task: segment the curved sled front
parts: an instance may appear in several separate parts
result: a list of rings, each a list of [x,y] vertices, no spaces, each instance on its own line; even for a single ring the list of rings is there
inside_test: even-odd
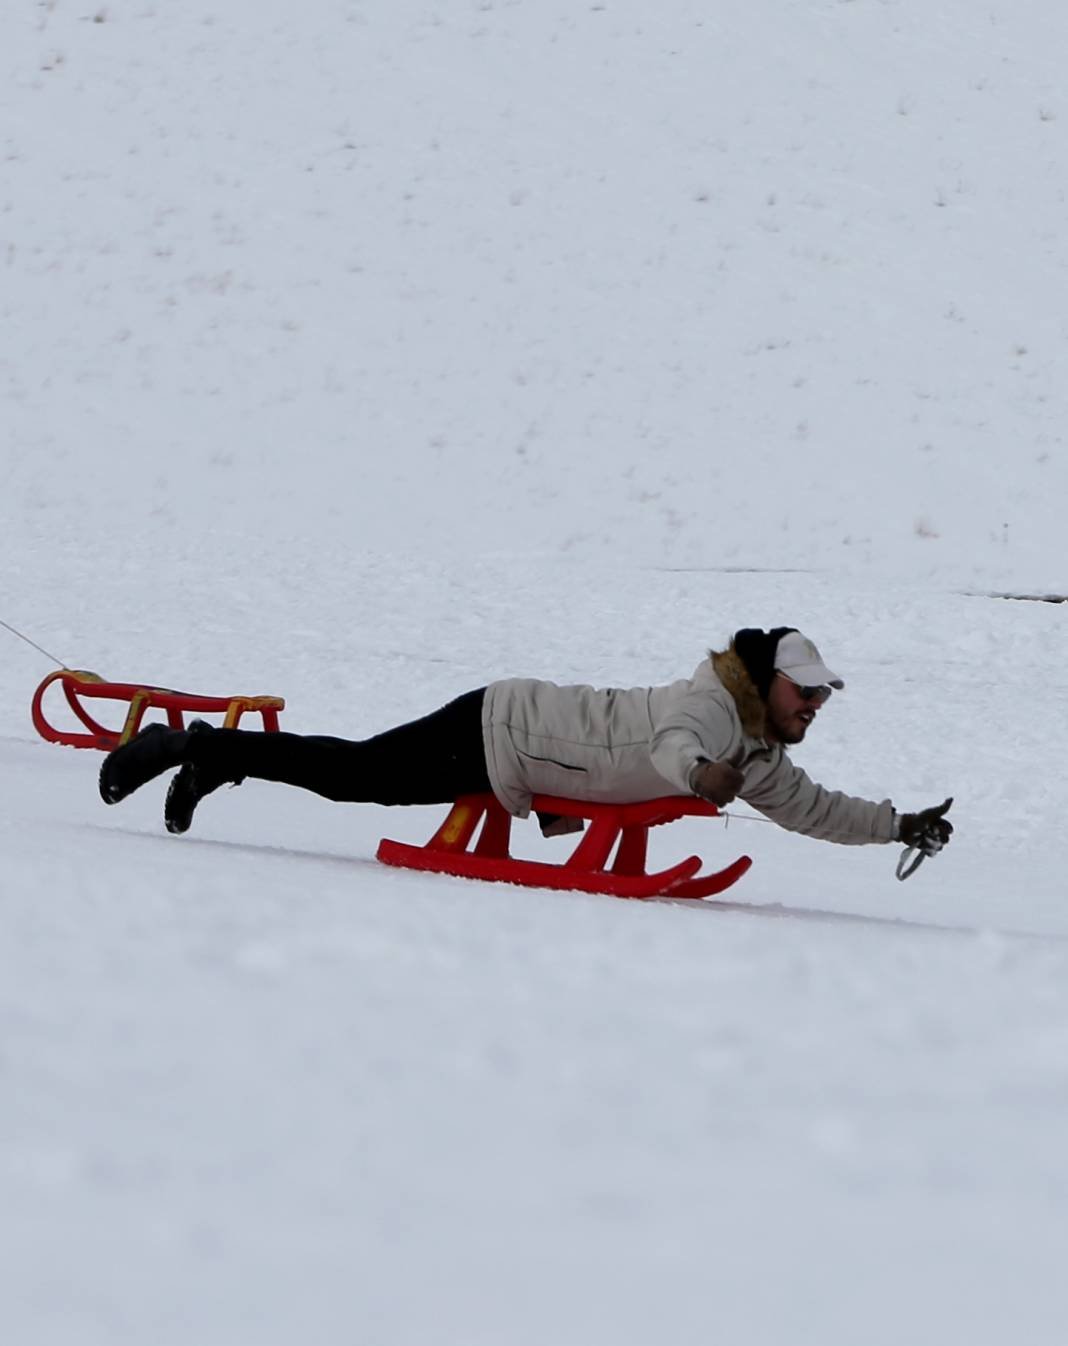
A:
[[[751,857],[742,856],[722,870],[676,884],[670,889],[670,896],[677,898],[702,899],[717,895],[735,883],[748,871],[752,864]]]
[[[652,873],[646,872],[648,828],[689,816],[717,817],[716,806],[688,797],[669,797],[632,804],[596,804],[550,796],[535,796],[534,811],[589,821],[589,826],[571,856],[560,864],[514,858],[508,853],[512,818],[491,793],[457,799],[444,823],[424,847],[383,838],[376,853],[380,862],[399,867],[495,882],[508,882],[525,886],[590,892],[637,899],[665,896],[699,899],[719,893],[737,881],[751,867],[751,858],[742,856],[721,871],[700,875],[701,859],[693,855],[666,869]],[[477,842],[468,850],[481,823]]]
[[[108,752],[126,742],[138,732],[146,711],[151,708],[163,710],[171,728],[185,728],[184,714],[223,714],[223,727],[236,727],[243,714],[249,712],[261,714],[265,731],[278,731],[278,714],[286,706],[283,698],[268,696],[201,696],[149,685],[109,682],[92,672],[64,668],[50,673],[36,689],[31,708],[32,723],[46,741],[81,748],[93,748]],[[84,731],[61,729],[52,724],[45,715],[43,703],[45,692],[57,680],[61,685],[69,708],[84,727]],[[122,727],[108,728],[98,722],[83,703],[85,698],[129,703]]]

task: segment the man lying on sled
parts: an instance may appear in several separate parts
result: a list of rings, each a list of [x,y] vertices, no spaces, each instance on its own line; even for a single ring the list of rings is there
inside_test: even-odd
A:
[[[335,801],[409,806],[453,802],[460,796],[490,791],[514,816],[527,817],[536,793],[606,804],[638,802],[669,795],[697,796],[723,807],[738,797],[782,826],[820,839],[849,844],[902,842],[930,856],[948,842],[953,826],[944,816],[952,801],[914,813],[897,813],[888,799],[878,803],[823,789],[788,759],[786,748],[802,741],[823,705],[845,683],[825,666],[815,645],[794,628],[738,630],[726,651],[712,652],[691,677],[663,686],[622,690],[562,685],[531,679],[504,679],[463,695],[422,719],[394,728],[365,741],[212,727],[198,720],[182,731],[154,723],[106,758],[100,772],[100,794],[106,803],[115,804],[167,769],[179,768],[168,789],[164,813],[169,832],[187,832],[199,801],[223,785],[253,777],[304,788]],[[542,831],[548,836],[582,828],[580,820],[541,814]]]

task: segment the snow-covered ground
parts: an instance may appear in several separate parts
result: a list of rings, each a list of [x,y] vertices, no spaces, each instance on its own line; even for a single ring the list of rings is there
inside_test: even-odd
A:
[[[0,15],[0,615],[70,666],[197,691],[284,694],[286,728],[363,736],[504,674],[633,686],[682,676],[740,625],[800,625],[846,679],[796,758],[825,784],[916,808],[955,795],[953,845],[904,885],[892,877],[897,848],[834,848],[752,820],[678,824],[653,834],[657,857],[755,858],[728,902],[699,908],[500,887],[386,870],[372,860],[380,836],[425,840],[443,811],[345,807],[255,781],[209,799],[187,838],[162,831],[162,785],[106,810],[94,790],[100,755],[43,745],[28,722],[31,692],[53,664],[0,627],[0,1331],[19,1346],[280,1346],[294,1342],[461,1346],[853,1345],[1064,1341],[1068,1239],[1068,846],[1061,823],[1068,744],[1068,607],[988,596],[1066,592],[1065,326],[1068,12],[1051,0],[770,3],[347,0],[27,4]],[[526,824],[521,846],[558,851]]]

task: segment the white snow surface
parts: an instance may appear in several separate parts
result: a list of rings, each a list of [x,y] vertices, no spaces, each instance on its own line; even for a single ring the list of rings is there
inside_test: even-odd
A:
[[[1063,532],[1068,10],[1053,0],[662,1],[458,0],[21,2],[0,13],[1,617],[49,653],[0,630],[0,1330],[15,1346],[412,1346],[1063,1344],[1068,1316],[1068,920],[1063,819],[1068,731],[1068,606],[993,596],[1068,593]],[[95,792],[100,754],[43,744],[29,722],[30,697],[53,663],[199,692],[284,694],[283,728],[363,737],[502,675],[637,686],[683,676],[741,625],[802,627],[846,680],[795,757],[824,784],[912,809],[955,796],[953,844],[903,885],[892,877],[898,847],[838,847],[787,834],[738,805],[730,826],[689,820],[654,833],[654,859],[755,857],[752,872],[718,904],[638,903],[388,871],[373,860],[380,836],[425,841],[445,811],[340,805],[258,781],[211,797],[183,839],[162,830],[162,781],[109,810]],[[522,824],[518,848],[543,858],[568,852]]]

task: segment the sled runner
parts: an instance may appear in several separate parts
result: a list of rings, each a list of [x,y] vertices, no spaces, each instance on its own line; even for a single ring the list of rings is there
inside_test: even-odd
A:
[[[699,876],[702,860],[692,855],[666,870],[646,873],[648,828],[689,816],[715,817],[719,813],[715,805],[689,797],[667,797],[634,804],[597,804],[549,796],[535,796],[534,811],[588,820],[590,825],[570,857],[561,864],[514,858],[508,853],[512,818],[492,794],[476,794],[457,799],[445,821],[424,847],[383,839],[377,851],[378,861],[394,866],[470,878],[539,887],[602,893],[627,898],[671,897],[700,899],[719,893],[734,883],[751,867],[751,859],[744,855],[722,870]],[[480,821],[483,825],[472,850],[468,850]],[[618,840],[618,846],[610,869],[606,867]]]
[[[200,696],[149,685],[109,682],[92,672],[64,668],[51,673],[41,683],[34,694],[31,712],[35,728],[46,741],[81,748],[95,748],[108,752],[126,742],[138,732],[145,712],[150,708],[164,710],[170,728],[185,728],[184,714],[224,714],[223,727],[234,728],[246,712],[261,714],[264,731],[278,731],[278,714],[286,706],[283,698],[267,696]],[[43,701],[46,690],[57,681],[61,684],[68,706],[86,730],[58,729],[44,715]],[[83,703],[84,698],[128,703],[129,708],[120,729],[108,729],[98,722]]]

